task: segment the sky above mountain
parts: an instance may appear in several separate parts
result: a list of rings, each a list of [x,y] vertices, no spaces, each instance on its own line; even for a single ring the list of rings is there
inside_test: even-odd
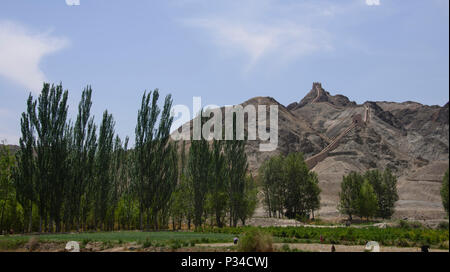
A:
[[[334,1],[310,0],[251,0],[231,1],[189,0],[147,1],[65,0],[43,1],[5,0],[0,5],[0,138],[17,145],[20,134],[20,113],[24,111],[29,91],[37,97],[43,81],[54,83],[62,82],[64,88],[69,90],[69,116],[74,120],[82,89],[89,84],[93,87],[93,112],[99,122],[102,112],[106,109],[113,114],[116,121],[116,132],[122,137],[129,135],[133,140],[138,107],[144,90],[160,89],[161,97],[171,92],[175,104],[184,104],[192,108],[192,97],[200,96],[203,104],[229,105],[240,103],[255,96],[271,96],[285,105],[301,99],[311,88],[312,82],[319,81],[328,92],[343,94],[358,102],[383,100],[401,102],[409,100],[431,105],[443,105],[448,101],[449,77],[449,0],[356,0]]]

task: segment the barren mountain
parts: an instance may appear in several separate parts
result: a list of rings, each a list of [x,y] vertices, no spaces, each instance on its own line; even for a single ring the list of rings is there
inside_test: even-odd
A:
[[[339,217],[336,207],[338,202],[341,179],[351,171],[363,172],[369,169],[377,168],[382,170],[388,167],[397,175],[398,181],[399,200],[395,217],[415,219],[440,219],[446,217],[441,202],[439,191],[444,173],[449,166],[449,103],[444,106],[429,106],[414,102],[397,103],[393,102],[368,102],[358,104],[341,95],[332,95],[323,89],[320,83],[314,83],[312,89],[304,98],[285,107],[270,97],[255,97],[241,104],[243,106],[250,105],[278,105],[278,148],[271,152],[259,152],[260,140],[249,141],[246,148],[249,160],[249,168],[255,175],[261,163],[275,154],[287,154],[291,152],[303,152],[309,167],[318,174],[322,191],[320,217],[325,218],[335,218]]]

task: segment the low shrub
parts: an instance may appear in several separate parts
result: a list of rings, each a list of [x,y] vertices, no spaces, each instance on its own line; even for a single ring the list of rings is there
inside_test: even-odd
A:
[[[251,229],[243,235],[238,244],[238,251],[245,252],[273,252],[273,240],[271,235],[264,231],[259,229]]]
[[[438,229],[445,230],[449,230],[449,222],[443,221],[444,222],[440,222],[438,226]]]
[[[15,250],[19,248],[24,246],[26,243],[26,241],[24,240],[0,240],[0,250]]]

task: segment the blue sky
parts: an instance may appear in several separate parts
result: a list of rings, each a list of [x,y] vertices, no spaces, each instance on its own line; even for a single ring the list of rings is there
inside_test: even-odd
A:
[[[65,0],[40,1],[6,0],[0,4],[0,139],[6,139],[8,143],[17,144],[20,136],[20,113],[25,110],[25,102],[29,92],[38,93],[43,81],[61,83],[69,92],[70,118],[75,119],[77,106],[83,87],[90,83],[93,89],[93,113],[98,121],[106,108],[115,116],[117,133],[122,137],[129,135],[133,140],[137,113],[143,91],[159,88],[162,97],[171,92],[175,104],[184,104],[192,108],[192,96],[200,96],[203,104],[229,105],[240,103],[255,96],[272,96],[284,105],[300,100],[311,88],[312,82],[319,81],[331,94],[341,93],[358,102],[383,100],[400,102],[410,100],[432,105],[443,105],[448,101],[449,79],[449,0],[349,0],[343,1],[301,0],[248,0],[232,1],[190,0],[169,1],[80,0],[79,6],[68,6]]]

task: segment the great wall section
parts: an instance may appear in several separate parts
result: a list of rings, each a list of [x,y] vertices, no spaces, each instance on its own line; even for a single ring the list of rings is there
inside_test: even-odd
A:
[[[322,161],[327,157],[329,153],[338,147],[340,140],[344,137],[350,132],[357,126],[364,127],[370,122],[370,109],[368,105],[364,105],[365,110],[364,111],[364,118],[361,117],[361,114],[355,114],[351,117],[352,121],[351,125],[347,127],[344,131],[334,138],[323,150],[316,154],[305,160],[306,165],[310,169],[314,168],[318,163]],[[337,109],[342,109],[342,108],[330,103],[327,101],[318,101],[323,90],[321,88],[317,88],[317,95],[315,99],[310,103],[325,103]]]

